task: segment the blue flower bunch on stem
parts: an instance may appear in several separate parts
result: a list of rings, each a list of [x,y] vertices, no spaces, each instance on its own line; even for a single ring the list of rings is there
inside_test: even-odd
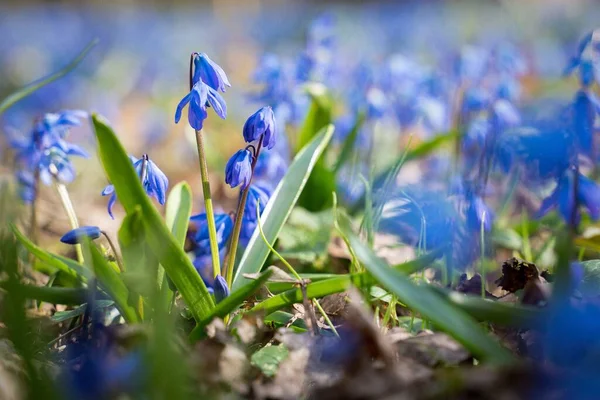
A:
[[[251,185],[254,172],[262,149],[268,150],[274,148],[276,141],[276,127],[275,118],[271,107],[263,107],[247,119],[243,129],[243,136],[248,145],[245,149],[240,150],[234,154],[228,162],[225,169],[226,181],[232,188],[240,186],[240,195],[230,242],[227,263],[225,271],[226,281],[230,288],[232,283],[237,251],[243,224],[256,224],[256,212],[252,210],[252,205],[256,211],[257,200],[263,205],[268,201],[270,193],[265,189],[257,185]],[[251,210],[247,211],[247,206],[250,206]],[[249,218],[244,218],[246,214]],[[246,232],[244,236],[248,236]]]
[[[46,185],[55,187],[68,217],[72,229],[78,228],[78,222],[74,208],[67,191],[66,185],[72,182],[75,178],[76,173],[69,157],[73,156],[88,157],[87,153],[77,145],[69,143],[66,139],[71,128],[81,124],[80,119],[88,116],[86,112],[74,110],[67,110],[56,113],[50,113],[46,114],[36,122],[30,135],[26,138],[12,138],[11,147],[16,151],[17,175],[17,181],[20,186],[20,192],[22,200],[31,206],[30,237],[34,242],[36,237],[37,214],[36,203],[40,181]],[[76,246],[78,261],[83,262],[83,254],[80,246]]]
[[[216,278],[220,273],[220,261],[218,240],[210,186],[203,134],[202,135],[203,122],[208,117],[207,108],[211,106],[222,119],[226,118],[227,110],[226,104],[219,92],[225,92],[226,88],[231,86],[225,73],[221,67],[213,61],[204,53],[191,53],[189,76],[190,82],[190,92],[180,101],[175,114],[175,123],[179,122],[184,107],[189,104],[188,111],[188,122],[195,132],[203,192],[204,201],[210,244],[213,274]]]

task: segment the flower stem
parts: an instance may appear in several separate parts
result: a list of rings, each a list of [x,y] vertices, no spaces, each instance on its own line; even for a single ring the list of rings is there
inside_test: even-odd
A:
[[[120,257],[117,252],[116,247],[114,243],[110,237],[105,231],[101,231],[102,234],[106,239],[113,253],[118,266],[121,272],[125,272],[124,266]]]
[[[197,149],[199,157],[199,161],[205,209],[207,220],[210,244],[211,254],[213,269],[213,276],[215,277],[220,274],[220,261],[218,243],[211,193],[209,178],[202,131],[196,130],[196,137]]]
[[[76,214],[71,200],[65,185],[56,181],[56,189],[58,193],[61,200],[63,206],[67,215],[72,229],[77,229],[79,226]],[[82,264],[84,260],[82,249],[80,244],[76,244],[75,247],[78,262]]]
[[[239,238],[241,230],[243,216],[250,186],[251,185],[254,171],[260,152],[262,145],[263,138],[261,135],[252,161],[251,167],[252,173],[247,187],[240,192],[240,198],[236,212],[235,217],[234,225],[230,241],[225,273],[226,277],[226,282],[230,288],[232,285],[237,249],[239,242]]]

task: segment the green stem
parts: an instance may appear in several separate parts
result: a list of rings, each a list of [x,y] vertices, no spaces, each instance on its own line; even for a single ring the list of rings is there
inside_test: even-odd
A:
[[[340,337],[334,325],[330,319],[327,314],[323,309],[317,299],[313,299],[313,301],[315,305],[332,331],[335,335],[335,336],[339,338]]]
[[[254,155],[251,166],[252,172],[248,185],[240,194],[240,200],[236,211],[234,225],[230,241],[225,274],[226,274],[226,281],[229,287],[232,287],[237,250],[239,243],[239,238],[241,231],[243,216],[250,186],[251,185],[254,171],[261,150],[263,139],[262,134],[255,149]],[[257,208],[257,213],[260,222],[260,213]]]
[[[195,132],[200,169],[204,201],[209,235],[211,254],[213,269],[213,276],[215,277],[220,274],[220,261],[218,243],[211,193],[209,178],[202,131],[195,131]]]
[[[65,185],[56,181],[56,189],[61,200],[63,206],[67,215],[72,229],[76,229],[79,228],[79,225],[75,211],[71,200]],[[76,244],[75,248],[77,255],[77,259],[79,263],[83,264],[84,261],[83,252],[80,244]]]
[[[121,272],[125,272],[124,266],[120,257],[117,252],[116,247],[113,242],[109,236],[105,231],[101,231],[101,233],[106,239],[115,257],[115,259],[119,268]]]
[[[480,230],[480,242],[481,258],[480,262],[481,274],[481,296],[484,300],[486,297],[486,282],[485,259],[485,227],[486,211],[483,211],[482,216],[482,220]]]

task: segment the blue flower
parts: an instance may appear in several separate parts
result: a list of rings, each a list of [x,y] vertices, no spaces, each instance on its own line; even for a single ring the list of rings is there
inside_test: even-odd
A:
[[[244,216],[246,218],[249,220],[257,220],[257,203],[259,206],[259,212],[262,214],[269,200],[271,193],[269,189],[265,185],[259,184],[254,184],[249,187],[248,191],[248,195],[245,207]]]
[[[579,150],[589,155],[592,151],[594,145],[593,140],[595,130],[594,128],[596,117],[600,108],[599,103],[593,93],[585,90],[579,90],[576,95],[573,105],[573,114],[572,118],[573,124],[573,129],[578,139]]]
[[[226,87],[231,87],[231,86],[225,73],[221,67],[213,61],[204,53],[200,53],[195,56],[194,63],[195,69],[193,78],[193,82],[196,83],[201,80],[203,82],[216,91],[226,92]]]
[[[248,118],[243,127],[243,135],[246,142],[249,143],[259,140],[262,136],[262,145],[268,149],[272,149],[275,145],[276,141],[276,124],[274,114],[272,108],[267,106],[260,109]]]
[[[86,237],[92,240],[98,239],[101,235],[101,231],[99,227],[95,226],[83,226],[72,230],[63,235],[60,240],[61,242],[74,245],[75,244],[80,243],[82,238]]]
[[[396,189],[375,199],[375,206],[383,200],[384,206],[378,231],[398,236],[404,243],[426,251],[443,249],[449,266],[464,269],[479,257],[479,244],[473,237],[472,231],[468,228],[464,219],[446,193],[433,190],[413,187],[408,187],[401,189]]]
[[[234,154],[226,164],[225,173],[225,182],[234,188],[240,185],[242,190],[247,188],[252,178],[252,167],[253,157],[252,152],[248,149],[241,149]]]
[[[581,85],[587,88],[592,84],[595,77],[594,55],[598,50],[593,40],[595,31],[592,31],[584,36],[579,43],[576,54],[572,57],[563,73],[566,76],[570,75],[575,69],[579,69],[579,73]]]
[[[578,205],[582,205],[586,207],[592,219],[597,221],[600,216],[600,188],[594,181],[575,171],[571,168],[568,168],[559,180],[556,187],[549,197],[543,200],[539,210],[536,216],[541,217],[554,208],[558,208],[559,213],[567,223],[573,222],[578,225],[580,218],[580,212],[574,208]],[[577,173],[577,183],[575,184],[575,173]],[[577,192],[575,193],[575,185],[577,188]],[[575,221],[572,220],[575,215]]]
[[[207,117],[207,105],[210,105],[222,119],[226,119],[227,109],[225,101],[217,91],[200,80],[193,85],[192,89],[180,102],[177,107],[175,115],[175,123],[178,123],[181,118],[183,108],[189,103],[188,112],[188,121],[191,127],[196,130],[201,130],[203,126],[203,122]]]
[[[166,200],[166,193],[169,183],[168,179],[164,173],[160,170],[156,164],[145,155],[140,160],[132,156],[129,157],[138,175],[142,181],[142,185],[147,195],[154,198],[162,205],[164,205]],[[111,195],[107,206],[110,217],[114,219],[112,209],[117,199],[114,187],[113,185],[107,185],[101,193],[104,196]],[[144,162],[146,166],[144,172],[143,170]]]
[[[219,274],[220,275],[217,275],[214,281],[213,288],[215,298],[217,303],[219,303],[224,299],[230,294],[230,290],[225,279]]]
[[[196,230],[192,238],[196,246],[194,250],[196,256],[210,255],[210,240],[206,213],[201,213],[191,216],[190,221],[196,226]],[[218,213],[214,215],[217,238],[217,243],[220,250],[224,249],[226,246],[233,229],[233,222],[229,214],[222,213]]]
[[[266,186],[259,184],[254,184],[249,187],[247,200],[245,205],[240,236],[240,243],[244,246],[246,246],[258,224],[257,203],[258,205],[258,211],[261,215],[265,208],[269,200],[271,194],[270,190]]]
[[[279,153],[275,151],[265,151],[260,153],[254,170],[253,179],[274,189],[285,175],[288,167],[287,163]]]
[[[278,107],[281,103],[287,103],[291,101],[291,97],[290,89],[293,85],[291,74],[285,64],[274,54],[264,54],[259,61],[258,65],[253,75],[254,82],[264,85],[259,93],[253,95],[252,99],[259,102],[266,103],[274,107]]]
[[[65,139],[71,127],[80,125],[80,119],[88,114],[81,111],[61,111],[63,112],[45,114],[34,126],[30,136],[26,138],[9,138],[10,145],[16,152],[16,158],[18,165],[18,181],[22,186],[20,191],[24,202],[32,202],[35,196],[35,186],[34,177],[37,170],[41,180],[45,185],[51,185],[55,180],[66,185],[75,179],[75,170],[70,160],[70,156],[88,157],[87,153],[78,146],[67,142]]]

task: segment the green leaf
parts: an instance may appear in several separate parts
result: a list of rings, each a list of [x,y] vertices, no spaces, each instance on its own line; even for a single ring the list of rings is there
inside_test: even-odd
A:
[[[343,165],[349,160],[353,153],[356,143],[356,139],[361,128],[364,123],[365,119],[365,112],[360,112],[353,127],[348,135],[345,139],[341,150],[336,163],[332,170],[337,177],[337,174]]]
[[[259,290],[263,286],[274,271],[272,269],[268,269],[256,279],[251,281],[245,285],[233,292],[219,303],[215,307],[210,315],[198,323],[194,330],[190,333],[189,337],[192,342],[199,340],[204,336],[204,328],[215,318],[222,318],[229,314],[239,307],[242,303]]]
[[[79,280],[85,282],[93,277],[93,275],[90,270],[85,268],[73,260],[47,252],[36,245],[32,242],[13,225],[11,227],[15,236],[24,247],[33,255],[41,261],[48,265],[61,271],[66,274]]]
[[[192,211],[192,195],[190,186],[185,182],[181,182],[174,186],[169,194],[166,205],[166,225],[171,232],[182,249],[184,248],[187,232]],[[159,265],[158,280],[161,290],[161,295],[167,305],[171,303],[174,293],[170,288],[174,286],[172,282],[164,273],[164,268]]]
[[[52,321],[57,322],[62,322],[82,315],[85,313],[87,306],[87,302],[71,310],[63,311],[57,311],[51,318]],[[110,300],[99,300],[94,303],[94,309],[100,309],[108,307],[114,304],[114,301]]]
[[[333,126],[330,125],[322,130],[314,139],[297,154],[284,177],[275,190],[261,216],[263,230],[269,243],[273,243],[277,238],[284,224],[291,212],[312,170],[328,144],[333,134]],[[260,236],[258,229],[255,229],[235,272],[232,288],[234,290],[238,289],[247,281],[242,275],[259,272],[267,258],[270,251]]]
[[[141,322],[141,317],[135,307],[129,305],[129,291],[120,275],[115,269],[101,253],[99,249],[88,240],[84,240],[82,247],[85,257],[85,261],[95,273],[97,279],[100,286],[109,296],[114,302],[122,317],[129,323]]]
[[[170,192],[166,204],[166,224],[182,249],[183,248],[185,241],[192,210],[192,195],[190,187],[186,182],[180,182],[174,186]]]
[[[301,128],[298,133],[298,141],[296,147],[298,152],[314,139],[313,138],[319,134],[321,130],[329,125],[332,119],[332,99],[325,86],[318,83],[309,83],[304,87],[311,100],[311,105]]]
[[[120,202],[128,213],[134,213],[136,206],[140,207],[145,228],[146,239],[150,247],[155,253],[160,263],[183,297],[197,322],[208,316],[215,305],[204,283],[193,266],[191,261],[180,246],[177,240],[169,230],[146,194],[126,152],[118,140],[111,128],[96,115],[92,117],[98,143],[99,155],[109,179],[115,187],[116,193]]]
[[[82,288],[74,288],[52,287],[19,284],[16,289],[26,298],[27,298],[53,304],[74,305],[78,305],[87,301],[87,290]],[[3,282],[0,282],[0,288],[4,289],[8,288],[7,283]]]
[[[86,56],[98,42],[98,40],[94,39],[67,65],[62,69],[46,77],[31,83],[13,93],[0,102],[0,114],[4,113],[9,108],[16,103],[46,85],[64,76],[74,69]]]
[[[381,259],[352,232],[350,221],[346,216],[340,213],[338,219],[341,232],[347,239],[360,262],[384,288],[395,294],[402,303],[421,314],[438,327],[448,333],[469,350],[478,358],[484,361],[500,364],[506,364],[514,361],[514,357],[494,339],[488,335],[478,323],[465,312],[456,307],[425,285],[417,286],[407,277],[391,268]]]
[[[281,327],[287,327],[291,328],[294,332],[301,333],[307,331],[307,327],[303,319],[297,318],[290,324],[294,317],[295,316],[291,314],[283,311],[277,311],[273,313],[268,315],[264,319],[264,323],[269,327],[274,330]]]
[[[508,228],[503,229],[494,229],[492,232],[492,242],[497,246],[512,250],[520,251],[523,247],[523,241],[521,236],[515,230]]]
[[[302,207],[310,211],[316,212],[324,210],[332,207],[333,201],[331,193],[336,191],[335,174],[322,163],[317,163],[314,167],[298,200],[298,204]]]
[[[377,282],[368,274],[363,272],[363,273],[340,275],[336,277],[315,282],[308,284],[306,288],[306,294],[309,299],[316,298],[320,298],[329,295],[346,291],[352,286],[363,288],[367,288]],[[303,294],[300,288],[294,288],[265,300],[253,307],[249,312],[264,312],[268,314],[272,313],[284,307],[297,303],[302,303],[303,299]],[[433,251],[423,256],[408,262],[397,265],[394,269],[403,274],[408,275],[428,267],[440,255],[440,251]]]
[[[330,95],[325,86],[318,83],[310,83],[305,86],[306,90],[311,99],[311,105],[303,124],[298,134],[297,150],[300,150],[310,143],[325,128],[331,123],[332,117],[332,107],[333,103]],[[298,204],[308,210],[313,211],[320,211],[325,209],[331,207],[332,203],[331,193],[336,190],[335,179],[335,174],[325,166],[323,156],[314,167],[298,200]]]
[[[268,345],[254,353],[251,357],[251,364],[260,369],[265,376],[270,377],[275,376],[280,363],[288,357],[289,353],[288,349],[282,344],[276,346]]]

